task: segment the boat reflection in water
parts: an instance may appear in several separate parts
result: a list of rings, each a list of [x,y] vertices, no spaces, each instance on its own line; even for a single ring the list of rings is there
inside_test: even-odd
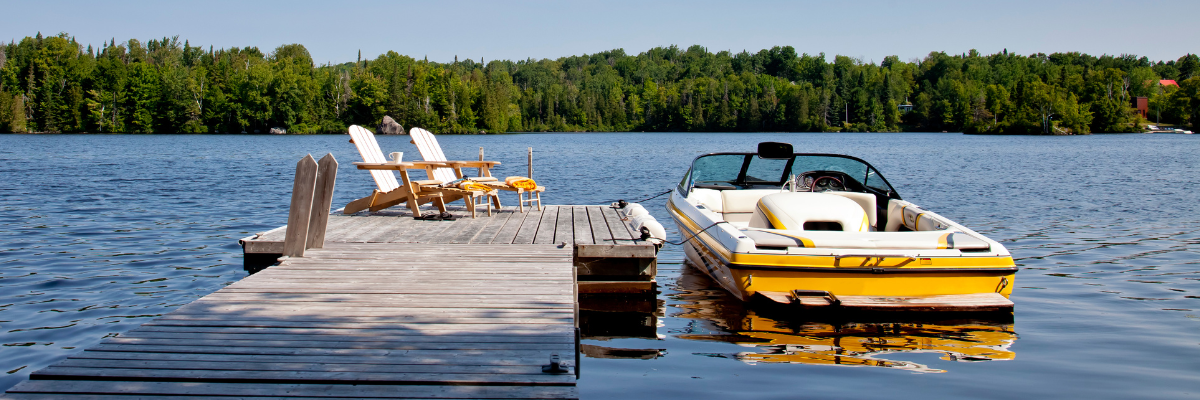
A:
[[[680,291],[672,296],[672,305],[684,311],[670,317],[693,319],[708,322],[704,324],[690,324],[686,331],[670,332],[673,336],[684,339],[727,342],[754,348],[749,351],[727,354],[708,354],[709,356],[730,358],[749,363],[792,363],[883,367],[933,373],[946,371],[918,363],[888,358],[903,358],[903,353],[940,353],[942,360],[965,362],[1012,360],[1016,355],[1010,348],[1017,338],[1011,313],[995,314],[948,315],[944,313],[933,313],[927,316],[914,316],[910,314],[867,314],[847,315],[806,313],[795,309],[763,304],[746,304],[727,294],[719,286],[689,263],[685,263],[675,289]]]

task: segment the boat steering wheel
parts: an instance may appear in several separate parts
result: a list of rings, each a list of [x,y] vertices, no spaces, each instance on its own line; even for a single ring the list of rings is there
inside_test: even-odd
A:
[[[835,190],[845,190],[845,186],[843,182],[839,179],[833,176],[820,176],[822,177],[815,178],[810,186],[810,192],[826,191]],[[823,186],[819,184],[824,180],[830,180],[837,185],[827,183],[822,190],[818,190],[818,186],[819,187]]]

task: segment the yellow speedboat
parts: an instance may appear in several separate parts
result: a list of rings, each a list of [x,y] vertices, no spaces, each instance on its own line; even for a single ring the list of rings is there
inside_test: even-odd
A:
[[[1010,310],[1013,304],[1008,300],[1017,268],[1004,245],[903,199],[875,168],[861,159],[844,155],[793,153],[790,143],[760,143],[758,153],[714,153],[697,157],[669,200],[668,209],[686,241],[685,255],[728,291],[746,302],[757,295],[777,302],[813,307],[836,306],[872,310],[983,311]]]

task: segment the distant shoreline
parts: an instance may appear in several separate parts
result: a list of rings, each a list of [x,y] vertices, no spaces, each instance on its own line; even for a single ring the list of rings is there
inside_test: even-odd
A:
[[[933,133],[946,134],[955,134],[967,136],[1074,136],[1148,134],[1163,135],[1176,133],[1121,132],[1094,133],[1077,135],[1067,134],[1024,134],[990,133],[941,132],[925,131],[877,132],[818,132],[800,131],[796,132],[778,131],[738,132],[704,132],[654,131],[650,132],[612,131],[541,131],[539,132],[514,132],[479,134],[475,133],[447,133],[438,135],[467,136],[486,136],[528,134],[558,134],[562,133],[579,134],[634,133],[720,134],[738,135],[743,134],[784,134],[788,133],[803,134],[818,134],[822,133],[845,134],[860,134],[864,133],[887,134]],[[126,136],[182,135],[197,136],[203,135],[220,136],[304,136],[345,135],[346,133],[275,134],[263,133],[188,133],[184,132],[166,133],[137,133],[123,132],[119,133],[79,132],[21,132],[19,133],[0,133],[0,135],[99,135]],[[406,133],[402,135],[376,135],[380,137],[397,136],[408,136]]]
[[[420,126],[438,134],[468,134],[481,132],[696,132],[737,131],[831,132],[940,131],[988,134],[1099,133],[1130,131],[1152,119],[1185,128],[1200,126],[1200,113],[1192,112],[1200,92],[1200,56],[1188,53],[1176,60],[1155,61],[1129,54],[1096,56],[1075,52],[1029,54],[932,51],[922,59],[903,60],[891,55],[878,62],[840,55],[800,54],[792,46],[777,46],[755,52],[710,51],[701,45],[656,47],[635,55],[620,49],[549,59],[490,60],[460,59],[445,63],[389,52],[374,58],[318,66],[302,44],[284,44],[273,49],[196,47],[178,37],[103,43],[97,47],[82,45],[66,32],[51,36],[35,35],[0,47],[0,130],[47,132],[117,131],[202,133],[206,132],[279,131],[297,134],[344,131],[350,125],[375,127],[388,115],[401,126]]]

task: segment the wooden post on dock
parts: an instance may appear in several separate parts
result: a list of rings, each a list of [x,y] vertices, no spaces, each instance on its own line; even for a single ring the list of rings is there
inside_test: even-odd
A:
[[[308,242],[309,228],[317,179],[318,165],[311,155],[307,155],[297,163],[288,219],[284,241],[283,256],[290,257],[302,257]]]
[[[533,179],[533,168],[532,164],[533,160],[533,152],[532,147],[529,147],[528,150],[528,161],[527,159],[528,165],[528,178]]]
[[[327,153],[318,163],[317,176],[313,204],[311,211],[307,239],[306,249],[323,248],[325,239],[325,235],[329,217],[337,172],[338,163],[332,153]]]

